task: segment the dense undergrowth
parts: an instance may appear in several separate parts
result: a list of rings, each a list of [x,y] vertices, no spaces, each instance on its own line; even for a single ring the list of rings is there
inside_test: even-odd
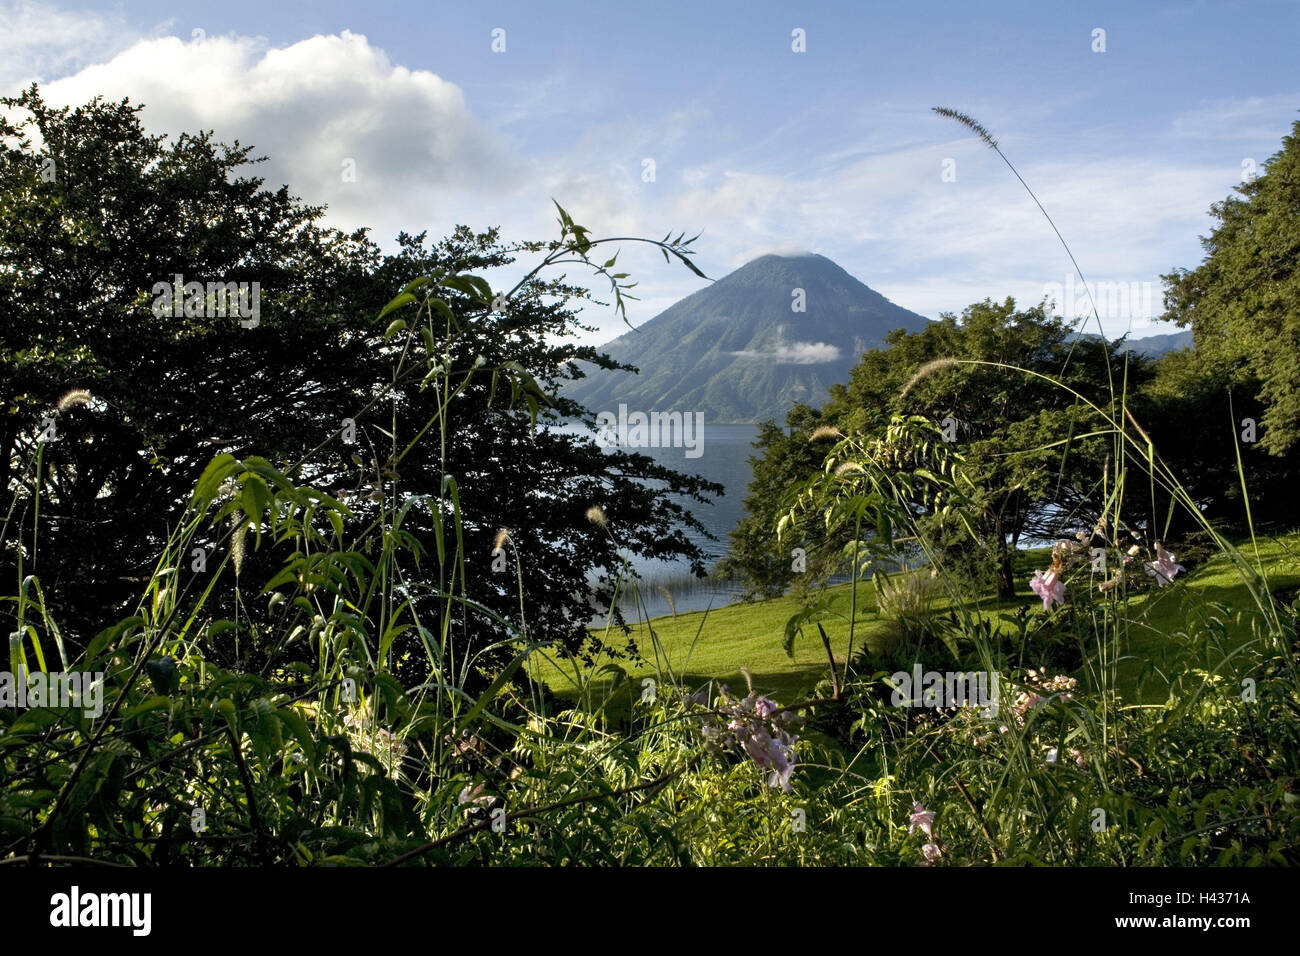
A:
[[[1181,486],[1123,415],[1122,396],[1103,408],[1080,398],[1113,452],[1097,520],[1054,548],[1033,580],[1045,606],[995,618],[919,517],[941,514],[959,526],[971,495],[960,454],[927,419],[897,417],[884,436],[838,435],[821,468],[793,496],[773,543],[782,547],[809,521],[852,532],[842,560],[853,570],[843,655],[833,649],[825,625],[845,611],[828,596],[812,594],[772,642],[826,648],[824,678],[805,699],[771,699],[766,688],[687,679],[663,663],[618,712],[604,705],[622,693],[617,671],[533,642],[527,605],[508,621],[467,598],[456,476],[445,473],[439,496],[403,496],[381,486],[382,516],[354,534],[347,531],[348,503],[262,458],[218,456],[207,467],[133,614],[106,627],[81,654],[70,653],[38,576],[22,574],[12,595],[11,673],[102,672],[102,714],[69,705],[0,708],[0,853],[9,860],[86,861],[135,865],[538,864],[1204,865],[1297,863],[1300,711],[1295,600],[1274,595],[1264,564],[1204,526],[1205,541],[1232,566],[1244,600],[1231,607],[1192,593],[1163,543],[1122,521],[1128,460],[1136,456],[1175,498]],[[420,435],[392,435],[394,468],[415,441],[437,441],[455,427],[456,396],[474,376],[493,376],[533,418],[546,397],[511,367],[454,369],[438,347],[458,333],[438,290],[449,287],[494,301],[482,279],[437,275],[411,284],[390,305],[392,341],[426,343],[425,385],[439,394],[439,412]],[[1149,597],[1183,591],[1178,622],[1165,622],[1158,701],[1126,692],[1151,675],[1120,677]],[[874,583],[875,607],[889,627],[880,641],[856,631],[872,565],[903,543],[924,559],[923,571]],[[914,673],[981,674],[997,699],[960,707],[950,690],[903,692],[898,676]],[[225,587],[274,611],[272,629],[214,615],[208,604]],[[399,635],[418,636],[426,678],[412,686],[393,677],[392,649]],[[509,631],[506,644],[461,654],[456,635],[486,614]],[[414,611],[406,589],[417,576],[436,582],[445,610],[432,630]],[[291,546],[292,556],[262,580],[241,576],[245,555],[269,542]],[[211,653],[223,632],[257,643],[264,666],[252,671]],[[216,529],[221,560],[205,577],[186,573],[195,539]],[[543,667],[571,672],[577,705],[551,695]],[[402,527],[413,508],[433,516],[436,540],[419,541]],[[562,253],[585,257],[594,243],[565,217]],[[518,581],[530,572],[504,528],[497,541]],[[615,534],[595,510],[590,533]],[[652,631],[650,660],[667,662]],[[410,374],[404,346],[393,377]],[[709,642],[707,617],[696,640]]]

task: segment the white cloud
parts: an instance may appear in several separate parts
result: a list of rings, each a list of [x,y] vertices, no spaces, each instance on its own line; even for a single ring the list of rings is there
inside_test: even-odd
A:
[[[789,257],[807,256],[815,254],[814,251],[800,245],[787,243],[765,243],[740,249],[730,257],[730,262],[733,269],[739,268],[756,259],[766,255],[773,255]]]
[[[470,111],[459,87],[426,70],[412,70],[395,65],[363,36],[345,31],[338,36],[315,36],[278,49],[259,38],[226,36],[188,42],[172,37],[142,40],[108,60],[47,85],[42,92],[51,103],[82,104],[96,94],[147,104],[141,120],[151,131],[171,133],[211,128],[220,141],[241,140],[269,159],[254,170],[274,188],[285,182],[309,204],[329,204],[329,221],[346,226],[373,225],[378,241],[388,242],[399,227],[441,235],[458,221],[484,225],[483,212],[506,199],[526,181],[522,165]]]
[[[412,70],[394,63],[364,36],[345,31],[338,36],[316,36],[277,48],[261,37],[213,36],[196,42],[166,37],[139,40],[101,62],[42,86],[50,103],[78,106],[98,94],[147,105],[140,118],[150,131],[170,134],[211,128],[219,141],[248,143],[268,161],[249,170],[275,188],[284,183],[307,203],[327,205],[325,222],[345,228],[371,226],[373,239],[389,249],[398,230],[427,231],[435,241],[461,222],[478,229],[500,224],[506,240],[555,236],[553,197],[595,235],[655,236],[690,225],[666,213],[693,125],[709,121],[707,110],[676,111],[650,121],[642,118],[594,122],[583,135],[551,155],[526,154],[510,137],[477,118],[458,86],[428,70]],[[626,246],[620,264],[630,264],[646,300],[628,303],[632,324],[644,321],[703,284],[675,262],[671,268]],[[627,329],[611,309],[588,308],[582,317],[599,329],[582,339],[602,342]],[[512,284],[534,261],[521,262],[491,281]],[[607,291],[599,278],[571,268],[570,278],[589,282],[600,298]],[[659,164],[657,181],[643,182],[641,161],[649,156]],[[520,109],[512,105],[500,121],[508,126],[521,121]],[[344,181],[344,161],[355,167],[355,182]],[[525,90],[521,104],[537,103]]]
[[[773,361],[779,364],[816,364],[834,361],[841,357],[841,351],[836,345],[819,342],[793,342],[781,344],[772,349],[764,350],[742,350],[729,353],[738,357],[750,358]]]

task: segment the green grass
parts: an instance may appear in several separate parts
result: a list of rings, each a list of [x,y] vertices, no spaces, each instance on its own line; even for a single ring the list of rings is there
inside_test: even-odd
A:
[[[1168,665],[1189,641],[1199,644],[1206,630],[1216,627],[1215,618],[1224,618],[1224,640],[1212,659],[1204,661],[1205,667],[1217,667],[1223,654],[1228,653],[1252,638],[1251,628],[1239,616],[1255,606],[1248,590],[1227,555],[1216,554],[1188,573],[1183,586],[1151,591],[1142,602],[1135,604],[1129,625],[1127,655],[1120,665],[1119,682],[1121,689],[1133,689],[1141,679],[1144,702],[1163,701],[1163,690],[1175,675]],[[1300,532],[1258,539],[1258,549],[1248,541],[1236,543],[1243,555],[1263,569],[1271,592],[1300,585]]]
[[[634,624],[631,635],[644,661],[618,660],[631,682],[626,693],[640,695],[642,678],[669,674],[692,688],[714,679],[736,690],[745,686],[741,668],[748,668],[757,689],[784,703],[804,696],[827,675],[827,657],[814,625],[795,641],[793,659],[781,647],[786,623],[801,607],[792,596],[767,600],[734,604],[719,609],[660,617]],[[1218,658],[1251,638],[1251,631],[1234,613],[1254,607],[1248,591],[1227,556],[1216,554],[1178,579],[1175,585],[1134,597],[1117,683],[1122,695],[1138,703],[1163,701],[1184,634],[1195,640],[1221,616],[1225,634]],[[1300,585],[1300,532],[1259,541],[1258,556],[1273,590]],[[999,616],[1023,606],[1038,606],[1038,599],[1023,585],[1029,574],[1021,569],[1046,566],[1046,550],[1017,554],[1017,578],[1023,590],[1014,600],[998,601],[988,594],[979,599],[980,610],[1004,628],[1011,628]],[[841,673],[848,650],[851,589],[847,584],[828,589],[836,616],[823,621]],[[859,585],[854,648],[878,644],[887,626],[878,616],[874,586],[866,581]],[[574,700],[578,692],[573,663],[548,659],[539,665],[537,673],[559,696]],[[588,687],[594,701],[602,700],[614,677],[607,671]],[[1247,541],[1238,545],[1253,562],[1255,548]],[[1219,605],[1232,609],[1230,615],[1219,612]],[[1204,662],[1213,668],[1217,659]]]
[[[693,687],[714,678],[734,689],[745,687],[741,667],[749,669],[757,688],[779,700],[792,700],[803,694],[827,674],[827,655],[814,626],[795,641],[792,660],[781,647],[786,623],[801,608],[798,601],[788,596],[769,600],[735,604],[705,612],[691,612],[645,620],[632,626],[632,637],[646,662],[637,666],[627,660],[618,661],[633,678],[639,694],[641,678],[667,672]],[[851,594],[849,584],[831,588],[833,611],[842,616],[823,621],[839,666],[843,666],[848,647]],[[874,590],[869,583],[859,586],[855,642],[856,648],[884,627],[876,616]],[[540,670],[540,676],[559,694],[571,697],[576,689],[572,665],[564,662],[559,668],[549,661]],[[619,643],[616,633],[609,642]]]

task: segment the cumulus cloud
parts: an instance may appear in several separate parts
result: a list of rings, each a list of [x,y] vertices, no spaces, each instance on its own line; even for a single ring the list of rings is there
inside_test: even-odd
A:
[[[742,350],[731,352],[733,356],[772,361],[778,364],[817,364],[839,360],[842,353],[838,346],[821,342],[797,342],[783,343],[771,349],[757,350]]]
[[[283,184],[309,204],[327,206],[325,222],[344,228],[371,227],[373,239],[391,250],[397,231],[427,231],[435,241],[461,222],[480,230],[498,224],[507,240],[555,236],[553,197],[598,235],[650,235],[705,224],[698,218],[678,223],[669,209],[694,125],[708,121],[708,112],[675,110],[660,117],[600,119],[576,140],[549,152],[528,151],[500,126],[518,125],[525,107],[531,124],[557,107],[537,101],[537,94],[572,103],[572,96],[545,83],[529,83],[520,106],[487,122],[471,107],[459,86],[430,70],[399,66],[363,35],[346,31],[277,45],[263,38],[232,35],[191,38],[135,35],[84,14],[61,13],[23,0],[18,21],[34,26],[26,40],[0,29],[0,47],[36,69],[47,102],[76,107],[99,95],[145,105],[140,120],[150,132],[170,135],[211,129],[219,141],[244,143],[268,160],[248,170],[276,188]],[[629,306],[633,324],[646,320],[704,283],[631,245],[619,261],[628,263],[648,294]],[[601,342],[627,329],[612,310],[589,308],[583,318],[597,328],[582,339]],[[641,162],[646,155],[659,159],[663,180],[645,183]],[[511,286],[532,262],[505,269],[490,281]]]
[[[427,228],[438,236],[459,221],[483,225],[483,208],[503,200],[526,180],[523,166],[470,110],[459,87],[429,71],[397,66],[364,36],[346,31],[337,36],[316,36],[279,48],[260,38],[227,36],[188,41],[170,37],[141,40],[106,61],[44,86],[43,93],[52,103],[81,104],[97,94],[147,104],[141,120],[152,131],[170,134],[211,128],[220,140],[250,144],[269,160],[255,171],[273,186],[286,183],[309,203],[329,205],[331,222],[347,226],[374,225],[379,239],[392,239],[386,230]]]

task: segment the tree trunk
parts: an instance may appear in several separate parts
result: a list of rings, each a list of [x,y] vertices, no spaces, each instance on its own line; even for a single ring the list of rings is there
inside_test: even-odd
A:
[[[1009,549],[999,516],[996,522],[995,529],[997,544],[997,595],[1000,600],[1008,600],[1015,597],[1015,586],[1013,564],[1013,551]]]
[[[998,561],[997,586],[999,600],[1011,599],[1015,597],[1015,584],[1012,553],[1003,545],[1000,550]]]

